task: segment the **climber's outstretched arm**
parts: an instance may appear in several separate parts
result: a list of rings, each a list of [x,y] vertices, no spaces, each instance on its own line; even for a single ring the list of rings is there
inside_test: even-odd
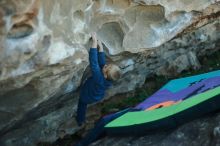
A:
[[[103,48],[102,42],[99,40],[98,41],[98,47],[99,45],[98,50],[99,48],[98,56],[98,60],[100,68],[102,69],[106,63],[105,58],[105,54]]]

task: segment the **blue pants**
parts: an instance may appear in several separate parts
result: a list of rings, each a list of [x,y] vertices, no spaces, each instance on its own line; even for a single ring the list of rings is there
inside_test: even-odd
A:
[[[76,120],[78,124],[78,126],[80,126],[85,122],[86,114],[87,107],[87,103],[86,103],[79,99],[77,110],[77,113]]]
[[[128,108],[128,109],[123,110],[119,112],[112,114],[106,116],[101,119],[96,123],[94,128],[90,130],[82,140],[78,142],[75,146],[87,146],[97,139],[103,134],[105,133],[104,126],[111,121],[122,115],[127,112],[131,110],[131,109]]]
[[[97,102],[97,100],[95,100],[89,97],[81,97],[81,95],[78,102],[77,113],[76,120],[78,124],[78,126],[80,126],[84,123],[86,119],[86,115],[87,105],[90,104]]]

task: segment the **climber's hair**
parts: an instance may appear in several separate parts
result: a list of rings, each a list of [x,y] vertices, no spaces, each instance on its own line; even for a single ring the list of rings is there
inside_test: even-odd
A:
[[[110,63],[111,64],[107,64],[108,69],[106,73],[107,73],[107,79],[106,77],[107,80],[116,81],[121,78],[122,74],[121,69],[119,68],[120,67],[114,64]]]

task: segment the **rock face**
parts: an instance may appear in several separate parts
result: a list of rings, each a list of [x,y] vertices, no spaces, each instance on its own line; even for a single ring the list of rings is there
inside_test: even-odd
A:
[[[199,68],[200,64],[196,57],[217,51],[220,46],[220,7],[219,0],[196,0],[192,1],[178,0],[98,0],[94,1],[90,0],[67,0],[63,1],[55,0],[48,0],[44,1],[36,0],[29,1],[23,0],[18,1],[12,0],[0,0],[0,111],[0,146],[32,146],[41,141],[53,142],[63,134],[73,134],[78,128],[74,125],[72,117],[75,112],[78,97],[77,90],[80,84],[83,73],[88,65],[88,58],[89,32],[96,31],[99,39],[104,43],[108,58],[117,64],[122,68],[124,74],[122,78],[107,92],[106,97],[110,97],[115,94],[130,91],[142,85],[147,77],[152,74],[163,75],[170,75],[179,73],[190,68]]]

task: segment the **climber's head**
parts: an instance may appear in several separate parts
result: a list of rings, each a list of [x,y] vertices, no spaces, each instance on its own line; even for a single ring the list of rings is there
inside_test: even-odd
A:
[[[105,78],[108,80],[114,81],[118,80],[121,76],[121,74],[122,74],[120,69],[117,65],[113,64],[106,64],[103,68],[102,70]]]

